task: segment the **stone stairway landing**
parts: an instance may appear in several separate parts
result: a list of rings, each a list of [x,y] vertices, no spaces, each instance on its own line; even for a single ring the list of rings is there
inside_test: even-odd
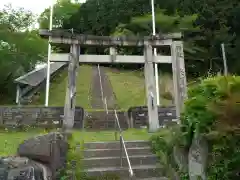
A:
[[[121,180],[129,179],[129,171],[128,166],[127,159],[123,151],[123,165],[121,168],[120,157],[120,145],[119,140],[115,142],[102,142],[84,143],[84,155],[83,164],[85,171],[87,175],[93,177],[100,176],[106,174],[113,174],[119,176]],[[152,154],[150,146],[148,141],[129,141],[125,142],[127,150],[133,171],[135,176],[134,179],[144,180],[167,180],[161,176],[161,167],[158,165],[157,158],[154,154]]]

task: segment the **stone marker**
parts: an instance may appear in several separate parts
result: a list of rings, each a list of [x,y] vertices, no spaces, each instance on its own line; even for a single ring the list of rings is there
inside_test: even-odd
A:
[[[207,163],[208,151],[208,146],[207,142],[204,138],[200,136],[196,136],[193,140],[189,151],[188,158],[189,167],[188,165],[190,180],[199,180],[199,177],[201,180],[205,180],[207,179],[206,174]]]
[[[188,154],[187,149],[186,151],[183,147],[175,146],[174,147],[173,151],[174,159],[179,168],[182,172],[188,172]]]
[[[3,180],[13,180],[17,179],[22,180],[48,180],[52,179],[52,173],[49,167],[43,164],[29,159],[30,158],[13,156],[11,157],[6,157],[0,158],[0,179]]]
[[[61,134],[57,132],[55,132],[44,135],[37,136],[24,141],[22,144],[20,144],[17,152],[19,156],[28,158],[45,164],[50,167],[54,175],[59,169],[60,169],[64,167],[66,161],[68,148],[68,144],[66,138]]]

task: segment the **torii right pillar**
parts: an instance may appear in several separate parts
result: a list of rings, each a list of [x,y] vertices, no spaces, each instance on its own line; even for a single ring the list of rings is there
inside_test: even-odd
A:
[[[174,89],[174,99],[176,108],[176,112],[177,120],[178,124],[180,124],[180,119],[181,111],[183,110],[184,106],[184,101],[186,100],[187,96],[187,84],[185,68],[184,55],[183,46],[183,42],[181,41],[173,41],[171,48],[172,62],[173,81]]]
[[[156,88],[156,84],[154,76],[154,70],[153,63],[154,59],[153,58],[152,47],[151,45],[147,43],[144,47],[145,66],[144,71],[145,77],[146,91],[146,95],[148,110],[149,129],[149,132],[156,132],[159,128],[159,120],[158,113],[157,98],[156,100],[157,95]]]

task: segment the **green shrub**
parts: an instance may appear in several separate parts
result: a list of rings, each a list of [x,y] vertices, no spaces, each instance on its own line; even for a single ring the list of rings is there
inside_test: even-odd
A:
[[[240,163],[240,145],[239,140],[240,110],[239,101],[240,103],[240,77],[236,76],[226,76],[228,77],[219,76],[217,77],[209,78],[202,81],[199,85],[189,89],[188,95],[188,99],[185,103],[185,108],[181,117],[182,129],[185,134],[186,146],[190,146],[194,134],[203,134],[208,138],[211,150],[208,172],[208,178],[212,180],[218,179],[219,180],[223,179],[227,180],[239,178],[238,173],[238,167]]]
[[[73,177],[76,179],[82,179],[84,180],[85,174],[83,173],[82,158],[83,158],[82,154],[83,150],[83,145],[82,147],[83,142],[78,142],[71,136],[70,138],[70,135],[68,139],[69,145],[69,147],[67,155],[67,160],[65,168],[60,173],[60,180],[65,180],[70,179]]]
[[[69,145],[70,145],[67,156],[67,162],[66,167],[60,174],[60,180],[67,180],[72,179],[73,176],[75,178],[73,179],[82,180],[118,180],[121,178],[115,174],[103,174],[102,176],[96,177],[90,177],[84,172],[83,163],[82,165],[83,153],[84,147],[82,146],[84,143],[84,141],[80,142],[75,141],[73,137],[72,139],[69,140]]]
[[[188,91],[188,99],[186,100],[184,109],[181,116],[181,124],[178,130],[169,130],[168,135],[163,133],[158,133],[151,138],[153,149],[159,157],[161,162],[168,169],[172,168],[181,175],[181,179],[188,179],[188,175],[180,170],[173,160],[173,147],[178,146],[184,147],[188,152],[190,145],[191,147],[193,137],[199,134],[204,135],[208,140],[210,148],[207,171],[209,180],[230,180],[239,179],[240,151],[240,77],[236,76],[216,76],[218,77],[213,77],[203,80],[197,85],[191,87]],[[169,163],[172,166],[169,168]]]
[[[165,177],[169,177],[171,179],[175,179],[173,176],[175,172],[180,173],[181,173],[181,171],[176,163],[174,159],[173,150],[175,146],[183,146],[183,141],[181,141],[183,134],[180,130],[179,126],[175,126],[175,127],[161,129],[158,133],[154,134],[150,139],[151,145],[153,151],[157,156],[160,162],[161,166],[163,166],[163,172],[162,172]]]
[[[236,93],[239,94],[240,88],[240,77],[236,76],[231,76],[225,77],[220,76],[216,77],[210,78],[202,81],[199,85],[189,89],[188,94],[188,99],[185,103],[185,108],[181,119],[182,125],[193,129],[195,133],[207,133],[216,128],[215,123],[219,116],[219,115],[216,111],[216,106],[221,104],[223,102],[228,100],[234,96],[236,97]]]

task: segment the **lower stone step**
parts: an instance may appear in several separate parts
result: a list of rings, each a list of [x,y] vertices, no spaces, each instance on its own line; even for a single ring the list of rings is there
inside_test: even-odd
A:
[[[93,168],[85,170],[87,176],[93,177],[97,177],[102,176],[106,174],[113,174],[121,179],[123,179],[125,180],[129,178],[129,169],[125,167],[123,168],[105,167],[107,168]],[[156,165],[141,165],[139,166],[132,166],[135,178],[133,179],[146,178],[160,177],[162,176],[161,171],[161,167],[157,167]]]
[[[119,157],[121,152],[120,149],[86,149],[88,150],[84,150],[83,155],[84,158],[103,157]],[[151,148],[149,147],[139,147],[135,148],[127,148],[127,151],[129,156],[138,155],[152,155]],[[123,150],[122,153],[124,157],[125,155],[124,151]]]
[[[120,157],[103,157],[99,158],[89,158],[83,159],[83,164],[84,168],[88,168],[107,167],[120,167],[121,165]],[[130,161],[132,166],[139,165],[156,165],[158,161],[156,156],[154,155],[134,155],[129,157]],[[123,157],[122,162],[123,167],[128,167],[127,158],[125,157]]]

